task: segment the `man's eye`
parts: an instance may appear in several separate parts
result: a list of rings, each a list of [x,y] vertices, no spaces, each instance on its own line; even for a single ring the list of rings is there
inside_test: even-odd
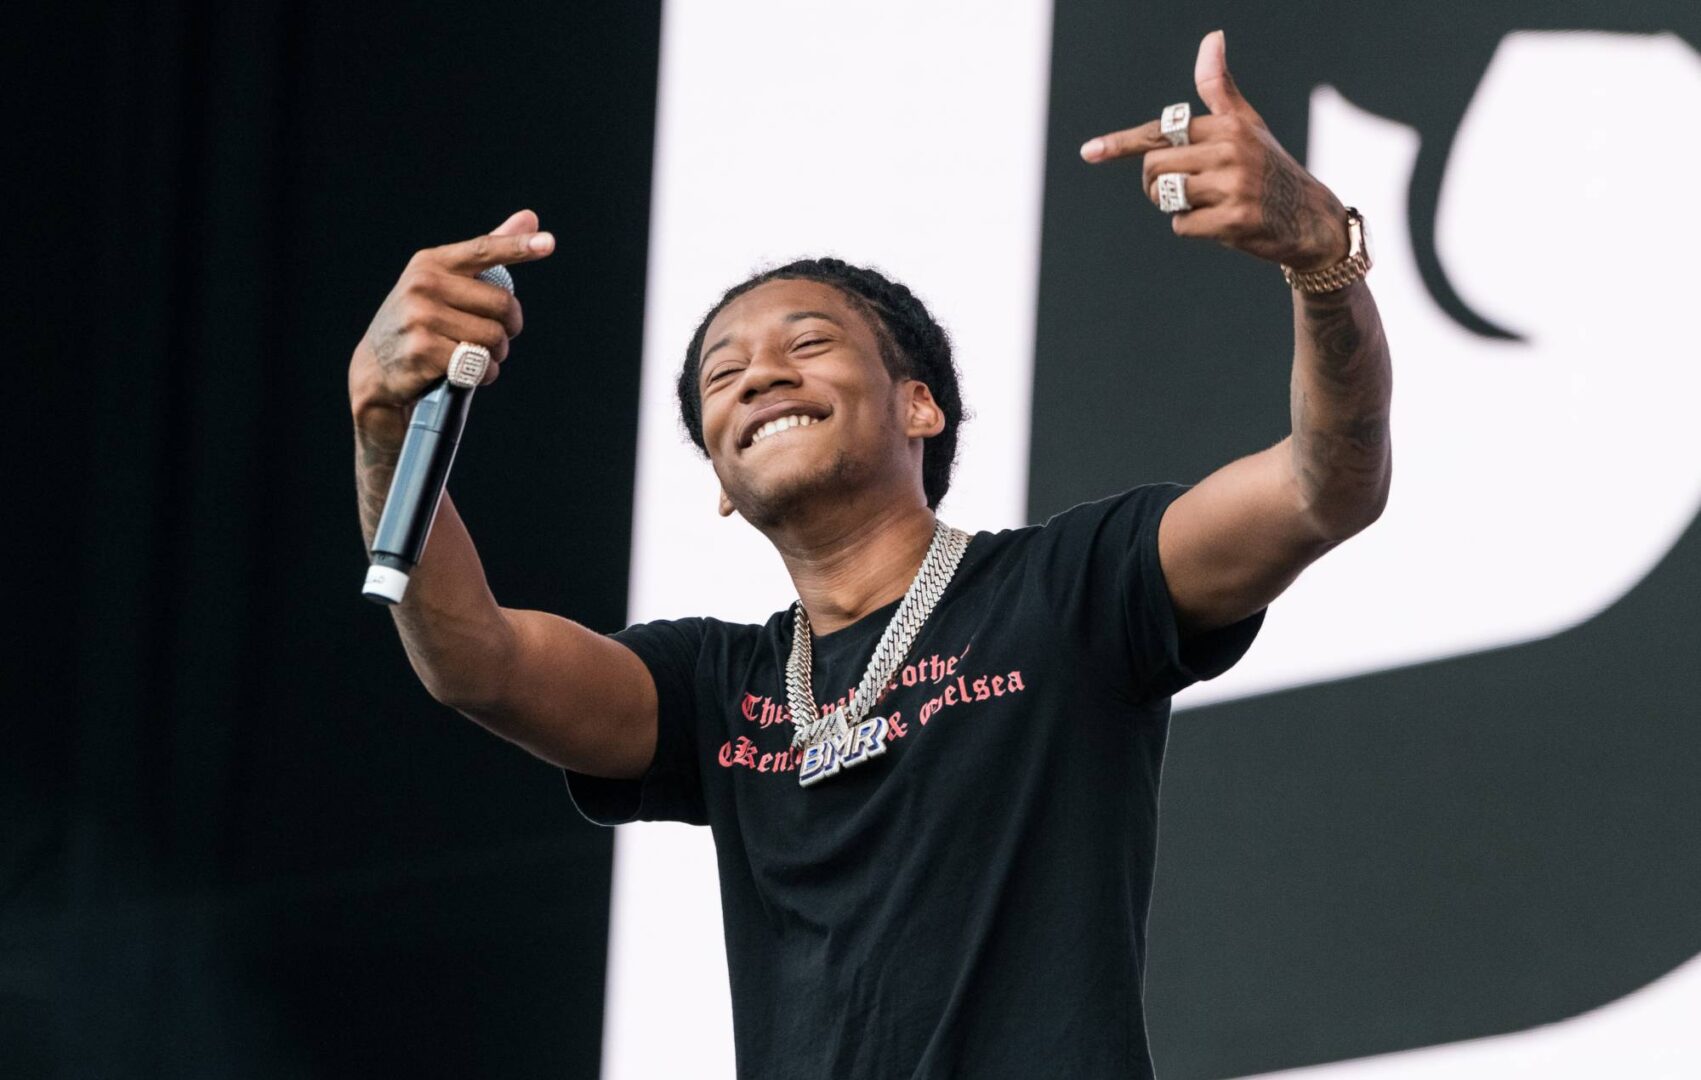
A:
[[[735,369],[728,367],[723,367],[710,375],[707,381],[713,383],[718,381],[725,376],[732,374]]]
[[[828,343],[828,339],[810,339],[798,342],[796,347],[803,348]]]

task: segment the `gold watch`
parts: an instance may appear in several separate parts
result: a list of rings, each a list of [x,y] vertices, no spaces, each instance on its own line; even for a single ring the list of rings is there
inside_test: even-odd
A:
[[[1372,265],[1372,255],[1368,227],[1357,208],[1346,207],[1350,251],[1344,259],[1328,267],[1311,271],[1298,271],[1284,264],[1280,267],[1289,285],[1302,293],[1314,294],[1338,290],[1365,278]]]

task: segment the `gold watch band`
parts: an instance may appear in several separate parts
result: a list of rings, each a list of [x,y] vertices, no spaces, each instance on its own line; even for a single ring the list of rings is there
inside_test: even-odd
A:
[[[1303,293],[1312,294],[1334,291],[1365,278],[1369,268],[1366,260],[1361,256],[1351,256],[1329,267],[1314,271],[1297,271],[1285,265],[1281,267],[1289,286]]]
[[[1365,278],[1371,266],[1369,248],[1365,237],[1362,217],[1356,209],[1348,207],[1347,211],[1349,235],[1349,254],[1334,265],[1311,271],[1300,271],[1284,264],[1280,267],[1287,282],[1293,289],[1306,294],[1316,294],[1338,290]]]

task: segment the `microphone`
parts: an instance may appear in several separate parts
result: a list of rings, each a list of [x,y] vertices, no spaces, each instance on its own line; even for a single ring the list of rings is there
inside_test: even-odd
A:
[[[424,550],[458,446],[476,387],[457,387],[444,378],[415,404],[374,541],[371,562],[361,594],[373,602],[389,605],[401,603],[412,571]],[[476,278],[514,293],[513,279],[505,267],[497,264],[479,273]]]

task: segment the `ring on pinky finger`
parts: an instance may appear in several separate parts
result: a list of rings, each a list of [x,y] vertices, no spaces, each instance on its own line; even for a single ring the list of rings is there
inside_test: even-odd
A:
[[[1186,186],[1187,174],[1171,172],[1159,174],[1156,179],[1159,209],[1166,213],[1175,213],[1193,209],[1187,197]]]

